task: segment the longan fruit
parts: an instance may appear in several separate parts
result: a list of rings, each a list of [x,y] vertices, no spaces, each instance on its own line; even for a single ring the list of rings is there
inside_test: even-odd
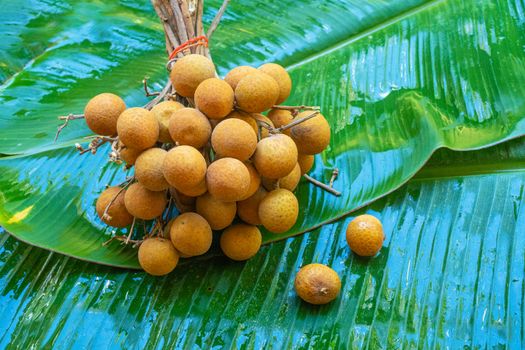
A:
[[[245,195],[242,199],[245,199],[253,195],[261,185],[261,178],[259,174],[253,165],[249,163],[244,163],[249,172],[250,178],[248,190]]]
[[[92,98],[87,104],[84,110],[84,117],[89,128],[95,133],[99,135],[112,136],[117,133],[117,121],[120,115],[126,108],[125,102],[117,95],[110,93],[102,93]]]
[[[322,152],[329,144],[331,131],[328,123],[324,116],[320,114],[318,114],[310,119],[298,124],[290,129],[290,135],[297,145],[297,148],[300,153],[312,155]],[[314,112],[310,111],[305,111],[298,114],[295,119],[302,119]]]
[[[268,113],[268,117],[272,122],[276,129],[277,128],[287,125],[294,119],[290,111],[289,110],[273,109]],[[288,135],[289,137],[290,129],[287,129],[283,131],[283,133]]]
[[[294,194],[290,191],[285,189],[277,189],[268,193],[261,201],[259,205],[258,214],[263,226],[269,231],[275,233],[282,233],[288,231],[297,221],[299,209],[298,201]]]
[[[194,187],[198,185],[203,181],[206,174],[206,162],[202,154],[196,149],[190,146],[182,145],[171,149],[166,156],[163,165],[163,173],[165,178],[170,185],[179,188],[183,188]]]
[[[211,78],[204,81],[196,88],[194,98],[196,107],[209,118],[214,119],[221,119],[228,115],[232,111],[234,102],[234,92],[230,85],[222,80],[217,78]]]
[[[235,202],[224,202],[216,199],[208,193],[196,198],[196,212],[205,218],[213,230],[221,230],[228,226],[233,222],[236,213],[237,207]]]
[[[119,146],[120,148],[119,153],[120,157],[128,166],[132,166],[135,164],[136,160],[138,157],[143,151],[144,150],[138,150],[130,148],[126,146],[120,141],[119,142]]]
[[[200,214],[188,212],[189,213],[184,213],[175,218],[170,229],[170,237],[174,247],[178,251],[186,256],[195,256],[204,254],[210,249],[212,242],[212,231],[210,225]]]
[[[255,255],[256,255],[260,248],[262,243],[262,236],[259,230],[256,226],[244,224],[236,224],[225,229],[220,238],[220,245],[223,252],[230,259],[237,261],[243,261],[249,259]]]
[[[277,83],[279,87],[279,95],[275,104],[280,104],[286,100],[289,96],[291,91],[292,85],[292,81],[287,71],[281,65],[273,63],[265,63],[257,69],[271,76]]]
[[[124,201],[126,190],[122,190],[121,187],[116,186],[114,187],[109,187],[101,193],[96,203],[96,211],[100,219],[109,226],[121,228],[128,226],[133,222],[133,217],[126,208]],[[112,202],[107,211],[107,217],[102,217],[105,211],[112,200]]]
[[[214,150],[219,157],[231,157],[243,161],[247,160],[254,154],[257,144],[257,136],[250,125],[242,120],[234,118],[230,118],[222,121],[215,127],[211,135],[211,143]]]
[[[135,177],[143,186],[152,191],[161,191],[169,188],[169,184],[165,179],[163,173],[163,163],[167,154],[167,151],[160,148],[152,148],[143,152],[137,157],[135,164]]]
[[[180,145],[188,145],[198,149],[206,145],[211,135],[212,129],[209,121],[203,113],[193,108],[183,108],[173,113],[169,123],[169,133],[172,140]]]
[[[234,68],[225,76],[224,80],[235,90],[236,87],[239,81],[244,77],[249,74],[257,72],[257,71],[258,70],[253,67],[249,66],[239,66]]]
[[[254,118],[252,114],[238,110],[234,110],[225,118],[232,118],[242,120],[249,124],[257,136],[258,131],[258,127],[256,119]]]
[[[207,192],[208,191],[207,186],[206,180],[204,178],[200,183],[194,186],[190,186],[182,185],[176,188],[178,192],[190,197],[197,197]]]
[[[132,184],[127,190],[125,194],[124,201],[126,208],[130,214],[140,219],[150,220],[160,216],[166,207],[167,201],[166,191],[150,191],[140,183],[137,182]]]
[[[301,171],[301,175],[303,175],[309,172],[313,166],[315,157],[313,156],[315,155],[308,155],[299,153],[298,156],[298,163],[300,167]]]
[[[178,94],[185,97],[193,97],[196,90],[200,83],[207,79],[215,77],[215,67],[212,61],[208,58],[202,55],[196,54],[190,54],[179,59],[172,67],[170,78],[173,86]]]
[[[289,174],[282,178],[278,179],[273,179],[263,178],[262,181],[264,187],[269,191],[271,191],[277,188],[281,188],[286,189],[293,192],[299,184],[301,177],[301,169],[298,163],[294,168]]]
[[[277,99],[279,96],[279,87],[276,81],[268,74],[261,72],[255,72],[242,78],[238,83],[235,90],[235,97],[238,107],[244,111],[254,113],[259,113],[269,109],[275,104]]]
[[[297,163],[298,154],[296,145],[289,136],[282,134],[276,134],[263,139],[258,142],[253,159],[254,164],[261,176],[272,179],[276,179],[281,178],[289,174],[294,168]]]
[[[154,114],[151,112],[143,108],[134,107],[126,110],[119,116],[117,123],[117,131],[120,141],[128,147],[139,150],[143,150],[154,146],[157,141],[159,134],[159,124]]]
[[[178,263],[179,255],[170,240],[158,237],[153,238],[149,238],[143,241],[138,250],[138,258],[140,266],[149,274],[155,276],[160,276],[165,275],[174,270]]]
[[[234,158],[221,158],[211,163],[206,172],[206,180],[209,193],[218,200],[226,202],[234,202],[243,199],[248,192],[250,185],[250,174],[245,164],[242,162]]]
[[[358,216],[351,221],[346,230],[346,236],[347,242],[351,250],[359,256],[370,257],[376,255],[381,249],[385,237],[382,225],[379,219],[371,215],[366,214]]]
[[[258,113],[251,114],[256,120],[264,122],[272,128],[276,127],[275,126],[271,120],[266,116]],[[267,127],[261,126],[261,139],[263,139],[269,137],[270,135],[269,131]]]
[[[266,196],[268,192],[261,186],[257,190],[253,195],[246,199],[241,201],[237,202],[237,214],[241,220],[249,224],[256,225],[260,225],[262,224],[258,213],[259,205],[262,199]]]
[[[329,267],[321,264],[313,263],[302,267],[297,274],[294,283],[295,289],[300,298],[311,304],[317,305],[326,304],[337,298],[338,295],[341,289],[341,282],[337,273]]]
[[[165,143],[174,143],[169,131],[170,120],[174,113],[185,107],[181,103],[174,101],[163,101],[153,107],[151,111],[155,116],[159,124],[159,134],[158,141]]]

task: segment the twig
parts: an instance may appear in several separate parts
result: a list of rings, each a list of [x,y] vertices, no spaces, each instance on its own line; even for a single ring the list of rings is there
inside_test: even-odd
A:
[[[143,86],[145,93],[146,97],[156,96],[160,95],[160,92],[150,92],[150,91],[147,84],[148,77],[145,77],[143,80]]]
[[[171,81],[168,80],[168,81],[160,93],[153,99],[146,104],[143,108],[150,110],[171,92],[172,84],[171,86]]]
[[[112,204],[114,203],[117,198],[129,185],[134,179],[134,177],[131,177],[124,182],[124,184],[116,194],[115,194],[106,207],[103,213],[102,218],[104,218],[107,220],[111,220],[111,218],[108,214],[109,209]]]
[[[303,176],[306,180],[328,192],[336,196],[341,196],[341,192],[340,192],[329,186],[317,180],[306,174],[303,175]]]
[[[133,249],[141,244],[142,244],[143,240],[131,240],[133,239],[128,240],[126,235],[120,235],[118,236],[114,236],[102,244],[104,246],[106,246],[114,240],[118,240],[119,241],[123,243],[121,244],[129,244],[129,243],[133,244]]]
[[[281,127],[270,130],[271,133],[279,133],[283,131],[291,128],[312,118],[319,114],[319,111],[314,111],[314,112],[303,118],[297,119],[288,124],[281,126]]]
[[[273,107],[272,105],[272,109],[287,110],[292,110],[290,111],[297,110],[309,110],[320,111],[320,106],[308,106],[304,105],[296,106],[274,105]]]
[[[125,244],[128,244],[130,242],[134,229],[136,221],[136,217],[133,217],[132,225],[131,226],[128,234],[126,240]]]
[[[54,140],[54,142],[56,142],[61,132],[68,124],[70,120],[83,119],[85,115],[81,114],[70,114],[67,116],[61,116],[57,118],[60,120],[64,120],[65,122],[61,125],[58,127]]]
[[[212,22],[210,26],[206,35],[210,40],[219,23],[230,1],[231,0],[224,0],[220,8]]]
[[[331,178],[329,182],[329,187],[333,188],[333,184],[334,182],[337,178],[339,174],[339,170],[338,168],[334,168],[332,172],[332,174]]]

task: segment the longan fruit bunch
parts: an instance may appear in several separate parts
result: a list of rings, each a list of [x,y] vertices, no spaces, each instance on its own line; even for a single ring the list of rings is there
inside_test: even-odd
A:
[[[112,141],[113,159],[133,169],[134,175],[124,184],[107,188],[101,194],[96,203],[97,214],[105,224],[119,228],[129,227],[127,241],[134,235],[133,227],[136,220],[146,221],[153,229],[141,240],[137,240],[139,263],[147,273],[158,276],[169,273],[175,268],[180,258],[188,258],[204,254],[211,248],[214,230],[224,230],[218,241],[223,253],[234,261],[248,260],[258,252],[262,243],[261,226],[271,233],[279,234],[288,231],[295,225],[299,212],[299,204],[294,192],[302,176],[312,169],[315,154],[322,152],[330,142],[330,128],[325,118],[318,112],[279,105],[289,97],[292,87],[291,77],[283,67],[274,63],[267,63],[257,68],[246,66],[235,67],[222,80],[216,76],[214,63],[208,58],[195,53],[179,58],[171,67],[170,80],[176,94],[150,108],[128,107],[120,97],[110,93],[104,93],[96,96],[88,102],[84,114],[88,127],[95,133]],[[172,206],[177,206],[179,214],[173,215]]]

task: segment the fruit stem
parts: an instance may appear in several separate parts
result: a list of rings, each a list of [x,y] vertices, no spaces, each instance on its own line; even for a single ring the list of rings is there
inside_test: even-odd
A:
[[[208,31],[206,35],[209,41],[211,38],[219,23],[230,1],[231,0],[224,0],[220,8],[212,22]]]
[[[134,229],[136,221],[136,217],[133,217],[132,225],[131,226],[125,242],[125,244],[128,244],[130,242],[132,234],[133,234]]]
[[[314,112],[303,118],[302,118],[295,120],[288,124],[282,126],[278,128],[271,129],[269,133],[280,133],[285,130],[289,129],[314,117],[320,113],[319,111],[314,111]]]
[[[329,187],[333,188],[333,184],[334,182],[337,178],[339,174],[339,170],[338,168],[334,168],[332,172],[332,175],[329,183]]]
[[[271,109],[288,110],[292,111],[299,110],[309,110],[320,111],[320,106],[308,106],[304,105],[296,106],[276,105],[275,105],[271,107],[273,108]]]
[[[70,120],[83,119],[85,115],[81,114],[70,114],[66,116],[59,116],[58,119],[60,120],[64,120],[65,122],[61,125],[58,128],[54,139],[54,143],[56,142],[61,132],[68,124]]]
[[[143,82],[143,88],[145,92],[146,97],[156,96],[160,95],[160,92],[150,92],[149,88],[148,87],[147,80],[148,82],[148,77],[145,77],[142,82]]]
[[[316,186],[336,196],[341,196],[341,192],[340,192],[329,186],[313,178],[307,174],[304,174],[303,176],[306,180],[310,182]]]
[[[123,183],[119,184],[122,186],[119,191],[115,194],[106,207],[103,213],[102,218],[110,218],[108,214],[108,211],[110,207],[115,201],[118,196],[133,182],[134,178],[135,177],[130,177],[132,178],[126,179]]]

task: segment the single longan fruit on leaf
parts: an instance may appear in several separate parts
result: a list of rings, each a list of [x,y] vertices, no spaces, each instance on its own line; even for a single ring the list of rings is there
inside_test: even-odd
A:
[[[319,114],[310,119],[298,124],[290,129],[290,135],[297,145],[297,148],[300,153],[312,155],[322,152],[330,143],[330,127],[323,115]],[[298,114],[295,119],[302,119],[313,113],[312,111],[305,111]]]
[[[225,229],[220,238],[220,245],[223,252],[226,256],[233,260],[242,261],[249,259],[255,255],[260,249],[262,242],[262,236],[259,230],[256,226],[244,224],[236,224]]]
[[[99,135],[110,136],[117,134],[117,121],[120,115],[126,108],[124,101],[117,95],[109,93],[102,93],[92,98],[87,104],[84,110],[84,117],[89,128],[95,133]]]
[[[206,174],[206,180],[209,193],[218,200],[226,202],[234,202],[244,198],[248,192],[250,185],[250,174],[244,163],[234,158],[222,158],[213,162],[208,168]]]
[[[301,175],[308,173],[311,169],[314,163],[314,155],[308,155],[299,153],[298,156],[298,163],[300,167],[301,171]]]
[[[165,143],[174,143],[169,131],[170,121],[174,113],[185,107],[181,103],[173,101],[163,101],[153,107],[151,111],[155,116],[159,124],[159,134],[158,141]]]
[[[138,150],[130,148],[126,146],[120,141],[118,143],[118,147],[120,148],[119,153],[121,159],[129,166],[131,166],[135,164],[136,160],[138,157],[143,151],[144,150]]]
[[[253,67],[247,66],[239,66],[234,68],[225,76],[224,80],[235,90],[236,87],[239,81],[244,77],[249,74],[256,73],[257,71],[258,70]]]
[[[206,145],[210,137],[212,130],[210,122],[203,113],[193,108],[183,108],[172,114],[169,125],[169,131],[172,140],[180,145],[188,145],[198,149]]]
[[[96,203],[96,210],[100,219],[109,226],[121,228],[129,226],[133,221],[133,217],[127,210],[124,202],[125,192],[127,192],[120,187],[109,187],[101,193]],[[107,213],[106,211],[107,216],[103,216],[108,207]]]
[[[231,157],[243,161],[247,160],[254,154],[257,144],[257,135],[249,124],[239,119],[233,118],[222,120],[214,129],[211,136],[211,143],[214,150],[219,157]]]
[[[180,215],[174,220],[170,229],[170,237],[174,246],[178,251],[186,256],[195,256],[204,254],[210,249],[212,242],[212,231],[210,225],[200,214],[188,212]]]
[[[125,194],[124,200],[126,208],[130,214],[140,219],[146,220],[150,220],[160,216],[166,207],[167,203],[166,191],[153,191],[149,190],[138,182],[131,185],[127,190]]]
[[[179,259],[179,255],[170,240],[158,237],[154,238],[149,238],[143,241],[138,250],[138,258],[140,266],[149,274],[155,276],[160,276],[165,275],[174,270],[177,265]]]
[[[268,113],[268,117],[272,122],[276,129],[277,128],[287,125],[294,119],[290,111],[288,110],[273,109]],[[288,135],[289,137],[290,129],[287,129],[283,131],[283,133]]]
[[[255,133],[257,135],[258,131],[258,127],[256,119],[254,118],[252,114],[246,112],[234,110],[225,118],[232,118],[242,120],[247,123],[248,123]]]
[[[205,218],[213,230],[221,230],[228,226],[233,222],[236,213],[237,207],[235,202],[224,202],[216,199],[208,193],[196,198],[196,212]]]
[[[251,196],[257,191],[261,184],[261,178],[259,174],[253,165],[249,163],[244,163],[246,167],[248,170],[250,177],[250,182],[248,190],[244,197],[243,196],[242,200],[247,198]]]
[[[273,179],[263,178],[262,181],[264,187],[269,191],[271,191],[275,189],[280,188],[286,189],[293,192],[299,184],[301,177],[301,171],[298,163],[294,168],[289,174],[282,178],[278,179]]]
[[[125,145],[130,148],[141,150],[153,147],[157,142],[159,134],[159,124],[154,114],[151,112],[143,108],[129,108],[122,113],[118,119],[117,124],[117,130],[120,141]]]
[[[281,65],[273,63],[267,63],[257,68],[261,71],[271,76],[277,83],[279,87],[279,95],[275,104],[279,104],[285,101],[289,96],[291,91],[292,85],[292,81],[288,73]]]
[[[233,110],[234,96],[234,92],[230,85],[222,80],[217,78],[211,78],[202,82],[196,89],[194,97],[196,107],[209,118],[214,119],[221,119],[228,115]]]
[[[385,238],[381,222],[374,216],[365,214],[358,216],[350,222],[346,230],[346,237],[348,245],[353,252],[360,256],[369,257],[376,255],[380,250]]]
[[[177,93],[185,97],[193,97],[196,90],[200,83],[207,79],[215,77],[215,67],[212,61],[203,55],[194,54],[190,54],[179,59],[172,67],[170,75],[170,79]]]
[[[165,179],[163,173],[163,164],[168,151],[158,148],[152,148],[141,153],[135,161],[135,177],[143,186],[152,191],[162,191],[169,188],[169,184]]]
[[[253,159],[253,163],[260,174],[264,177],[272,179],[276,179],[281,178],[287,175],[293,170],[297,163],[298,154],[296,145],[289,136],[282,134],[276,134],[263,139],[258,142]]]
[[[196,149],[190,146],[182,145],[171,149],[167,154],[163,164],[163,173],[165,178],[170,185],[179,188],[195,187],[203,181],[206,174],[206,162],[202,154]]]
[[[262,72],[255,72],[255,73],[247,75],[240,80],[237,85],[235,91],[235,98],[238,106],[244,111],[254,113],[259,113],[269,109],[274,105],[279,95],[279,87],[276,81],[269,75]]]
[[[277,189],[268,193],[261,201],[259,205],[258,214],[263,226],[269,231],[275,233],[282,233],[288,231],[296,223],[298,215],[299,209],[298,201],[294,194],[290,191],[285,189]]]
[[[306,265],[300,269],[296,276],[294,283],[295,290],[301,299],[311,304],[317,305],[326,304],[337,298],[338,295],[341,289],[341,282],[337,273],[329,267],[321,264],[314,263]]]
[[[261,225],[262,223],[259,217],[258,211],[259,209],[259,205],[262,200],[268,193],[263,187],[259,187],[255,193],[247,199],[237,202],[237,214],[241,220],[249,224],[254,225]]]
[[[182,185],[181,186],[176,188],[178,192],[190,197],[197,197],[207,192],[207,184],[205,179],[203,179],[200,183],[194,186],[190,186]]]

